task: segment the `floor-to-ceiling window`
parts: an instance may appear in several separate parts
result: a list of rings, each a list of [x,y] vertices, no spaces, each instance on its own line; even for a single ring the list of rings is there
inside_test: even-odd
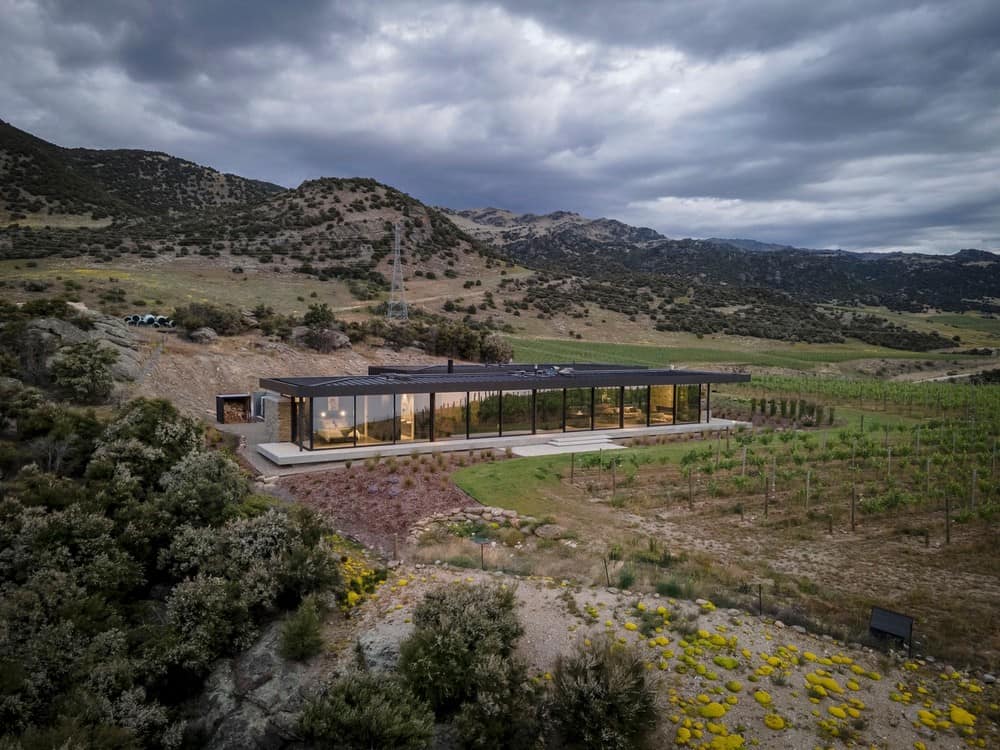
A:
[[[588,430],[592,428],[592,400],[593,390],[589,388],[567,388],[566,393],[566,403],[565,424],[567,430]]]
[[[650,389],[649,421],[651,425],[674,424],[674,385],[652,385]]]
[[[314,449],[323,449],[354,446],[355,442],[355,405],[354,396],[314,397],[312,403],[312,436]]]
[[[501,428],[503,436],[529,434],[532,430],[532,390],[519,390],[517,391],[503,391],[502,396],[502,417]]]
[[[469,395],[468,407],[469,411],[469,438],[498,436],[500,427],[500,391],[471,391]]]
[[[623,390],[623,426],[628,427],[644,427],[647,423],[647,410],[648,386],[626,386]]]
[[[536,392],[536,432],[563,431],[563,390],[557,390],[540,390]]]
[[[622,389],[618,387],[600,387],[594,389],[594,429],[605,429],[618,428],[620,424],[621,410],[621,397]]]
[[[356,417],[357,444],[392,443],[397,432],[393,395],[389,394],[357,396]]]
[[[397,439],[404,442],[415,441],[429,441],[431,436],[431,401],[429,393],[417,393],[413,394],[396,394],[396,411],[399,428]]]
[[[691,385],[683,385],[677,386],[676,409],[676,422],[681,423],[695,423],[700,421],[700,393],[701,387],[698,383]]]
[[[440,440],[452,438],[466,438],[466,414],[467,392],[441,392],[435,394],[434,425],[434,432],[435,440]]]

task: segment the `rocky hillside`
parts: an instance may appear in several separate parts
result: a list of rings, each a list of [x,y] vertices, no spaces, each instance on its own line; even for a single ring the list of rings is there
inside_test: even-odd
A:
[[[610,279],[633,273],[749,288],[764,288],[783,292],[800,302],[854,305],[883,305],[893,309],[916,311],[927,309],[1000,311],[1000,255],[969,249],[950,255],[852,253],[838,250],[811,250],[738,240],[667,239],[650,229],[633,227],[607,219],[589,220],[572,213],[559,212],[545,216],[517,215],[497,208],[454,212],[449,215],[469,233],[501,247],[504,253],[529,266],[554,270],[587,268],[591,277]]]
[[[587,242],[616,242],[637,244],[666,239],[650,228],[637,228],[612,219],[588,219],[576,213],[561,211],[543,215],[525,214],[521,215],[499,208],[487,208],[458,211],[441,209],[458,227],[485,243],[503,246],[518,242],[535,240],[557,234],[566,241],[575,239]]]
[[[119,150],[67,149],[45,141],[0,121],[0,226],[15,223],[72,225],[65,219],[76,216],[79,225],[104,219],[120,219],[185,212],[230,205],[244,206],[256,203],[283,190],[280,186],[228,174],[162,153],[137,150]]]

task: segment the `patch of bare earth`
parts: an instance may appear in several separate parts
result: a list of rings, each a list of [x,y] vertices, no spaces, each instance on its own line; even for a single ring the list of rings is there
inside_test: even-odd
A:
[[[434,459],[422,457],[389,458],[379,463],[353,464],[350,468],[298,474],[281,479],[278,484],[282,491],[297,501],[318,511],[329,519],[336,529],[352,536],[367,546],[387,555],[394,553],[405,541],[409,530],[417,521],[438,512],[475,503],[469,496],[455,486],[448,477],[451,468],[466,457],[451,456]]]
[[[221,338],[209,344],[197,344],[177,335],[137,329],[137,335],[145,341],[147,368],[143,375],[131,388],[131,396],[166,398],[188,413],[205,417],[215,414],[215,395],[222,393],[241,393],[259,390],[259,379],[266,377],[301,376],[326,376],[346,374],[366,374],[370,364],[423,364],[447,361],[415,349],[397,350],[361,345],[327,354],[296,347],[255,334]]]

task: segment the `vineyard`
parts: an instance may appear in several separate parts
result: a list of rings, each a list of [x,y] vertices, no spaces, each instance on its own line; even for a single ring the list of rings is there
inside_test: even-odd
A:
[[[951,382],[904,382],[867,379],[838,379],[802,376],[755,375],[751,383],[740,387],[742,394],[766,398],[777,393],[785,397],[808,395],[832,402],[853,405],[861,409],[895,410],[903,413],[925,415],[929,409],[932,416],[960,415],[1000,424],[1000,389],[991,385],[957,387]]]
[[[700,438],[638,438],[621,451],[518,460],[503,472],[519,490],[518,497],[502,497],[503,489],[474,478],[489,475],[489,467],[468,468],[457,480],[467,491],[492,504],[529,505],[582,528],[577,565],[598,583],[710,598],[744,607],[762,607],[789,623],[800,622],[844,638],[864,639],[870,607],[877,604],[916,616],[922,649],[960,663],[1000,664],[1000,635],[988,624],[1000,605],[1000,560],[997,518],[1000,513],[1000,387],[947,384],[905,384],[762,376],[746,387],[735,387],[718,399],[757,415],[759,426],[704,434]],[[606,510],[604,518],[594,518],[595,506]]]

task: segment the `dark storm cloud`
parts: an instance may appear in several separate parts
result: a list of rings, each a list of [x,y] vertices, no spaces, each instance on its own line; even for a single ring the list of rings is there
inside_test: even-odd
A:
[[[223,169],[288,185],[325,174],[374,176],[431,203],[456,207],[492,205],[533,212],[567,209],[652,226],[672,236],[741,236],[811,246],[947,251],[967,246],[1000,248],[1000,53],[1000,6],[991,0],[921,3],[890,0],[824,3],[747,0],[567,2],[416,2],[204,2],[0,0],[0,117],[58,143],[99,147],[142,147],[163,150]]]

